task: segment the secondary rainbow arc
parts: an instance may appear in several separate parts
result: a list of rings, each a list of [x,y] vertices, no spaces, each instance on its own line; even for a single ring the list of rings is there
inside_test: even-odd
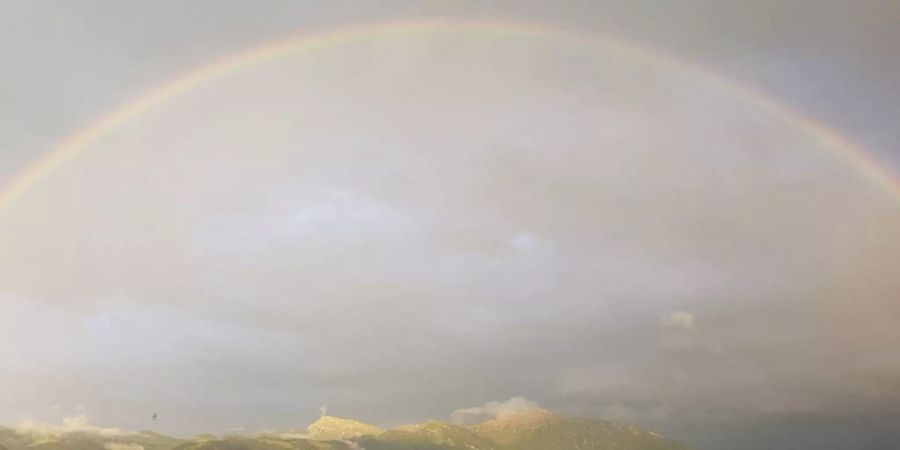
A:
[[[651,64],[678,68],[701,76],[728,89],[738,97],[755,105],[780,120],[793,125],[807,133],[850,164],[865,178],[880,188],[894,199],[900,201],[900,179],[861,148],[831,129],[782,105],[751,86],[740,84],[701,67],[690,64],[673,57],[617,40],[580,34],[536,24],[484,20],[464,21],[442,20],[407,20],[341,28],[323,32],[292,36],[239,52],[200,67],[149,92],[65,139],[52,150],[15,176],[0,191],[0,210],[7,209],[30,189],[78,154],[92,142],[106,135],[124,123],[200,85],[240,69],[306,50],[340,44],[364,38],[397,34],[413,34],[431,31],[475,32],[536,38],[568,39],[595,45]]]

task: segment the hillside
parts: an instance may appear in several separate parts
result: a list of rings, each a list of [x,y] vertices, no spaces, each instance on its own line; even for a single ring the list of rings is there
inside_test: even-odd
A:
[[[0,445],[8,450],[28,449],[33,450],[171,450],[184,441],[179,439],[148,431],[143,431],[135,433],[125,433],[118,435],[110,435],[86,431],[54,432],[50,433],[45,432],[17,430],[9,428],[0,428]]]
[[[0,446],[3,449],[9,449],[18,448],[26,444],[25,437],[15,431],[14,429],[0,426]]]
[[[267,433],[225,436],[201,435],[191,439],[178,439],[147,431],[112,435],[80,431],[48,434],[0,427],[0,450],[655,450],[687,450],[681,445],[656,434],[628,425],[621,425],[598,420],[573,418],[542,411],[532,411],[505,416],[472,426],[463,426],[437,421],[408,425],[385,431],[375,426],[349,419],[324,416],[309,426],[305,433]]]
[[[269,436],[229,436],[221,438],[206,438],[194,439],[176,446],[173,450],[331,450],[350,450],[344,446],[335,446],[328,443],[323,445],[315,441],[304,439],[292,439]]]
[[[368,439],[361,442],[362,446],[370,450],[406,449],[411,450],[444,449],[497,450],[502,450],[503,446],[483,436],[468,428],[439,421],[430,421],[423,424],[407,425],[394,430],[390,430],[377,437]]]
[[[668,440],[658,434],[645,431],[631,425],[623,425],[597,420],[571,418],[543,411],[535,411],[516,414],[488,421],[471,427],[473,431],[494,441],[517,450],[575,449],[580,450],[610,450],[614,449],[643,450],[668,450],[685,449],[681,445]]]

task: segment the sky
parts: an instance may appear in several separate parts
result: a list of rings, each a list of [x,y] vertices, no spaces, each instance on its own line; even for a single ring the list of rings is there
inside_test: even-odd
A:
[[[889,172],[899,172],[900,64],[892,44],[900,40],[900,7],[887,1],[743,2],[328,2],[33,2],[0,2],[0,187],[78,130],[193,68],[281,37],[358,25],[426,18],[536,23],[585,36],[612,38],[687,63],[688,67],[564,34],[540,37],[451,27],[359,37],[231,71],[166,101],[95,140],[0,213],[0,423],[86,424],[188,435],[209,431],[305,428],[326,404],[330,413],[387,427],[415,421],[495,414],[505,405],[539,406],[566,414],[640,424],[703,449],[891,448],[900,438],[900,276],[900,208],[895,197],[866,178],[839,150],[720,81],[746,85],[856,143]]]

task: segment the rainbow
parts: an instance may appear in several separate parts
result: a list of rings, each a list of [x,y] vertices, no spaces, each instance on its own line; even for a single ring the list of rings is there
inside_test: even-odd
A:
[[[299,52],[330,46],[370,37],[412,34],[437,31],[471,32],[542,39],[566,39],[588,44],[657,66],[674,67],[694,74],[723,87],[775,117],[803,131],[850,164],[864,177],[896,200],[900,201],[900,179],[863,150],[843,136],[771,99],[755,88],[732,81],[707,70],[666,55],[617,40],[585,35],[535,24],[515,23],[486,20],[463,21],[445,20],[406,20],[401,21],[349,27],[334,30],[288,37],[240,52],[200,67],[155,89],[107,115],[91,125],[66,138],[51,151],[26,168],[0,189],[0,210],[7,209],[30,189],[78,154],[92,142],[106,135],[124,123],[198,86],[235,71]]]

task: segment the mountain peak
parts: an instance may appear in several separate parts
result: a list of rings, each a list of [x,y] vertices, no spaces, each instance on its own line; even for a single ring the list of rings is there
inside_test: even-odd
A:
[[[324,415],[307,428],[308,432],[314,439],[321,440],[333,440],[353,438],[368,435],[376,436],[381,434],[383,430],[373,425],[366,424],[355,420]]]

